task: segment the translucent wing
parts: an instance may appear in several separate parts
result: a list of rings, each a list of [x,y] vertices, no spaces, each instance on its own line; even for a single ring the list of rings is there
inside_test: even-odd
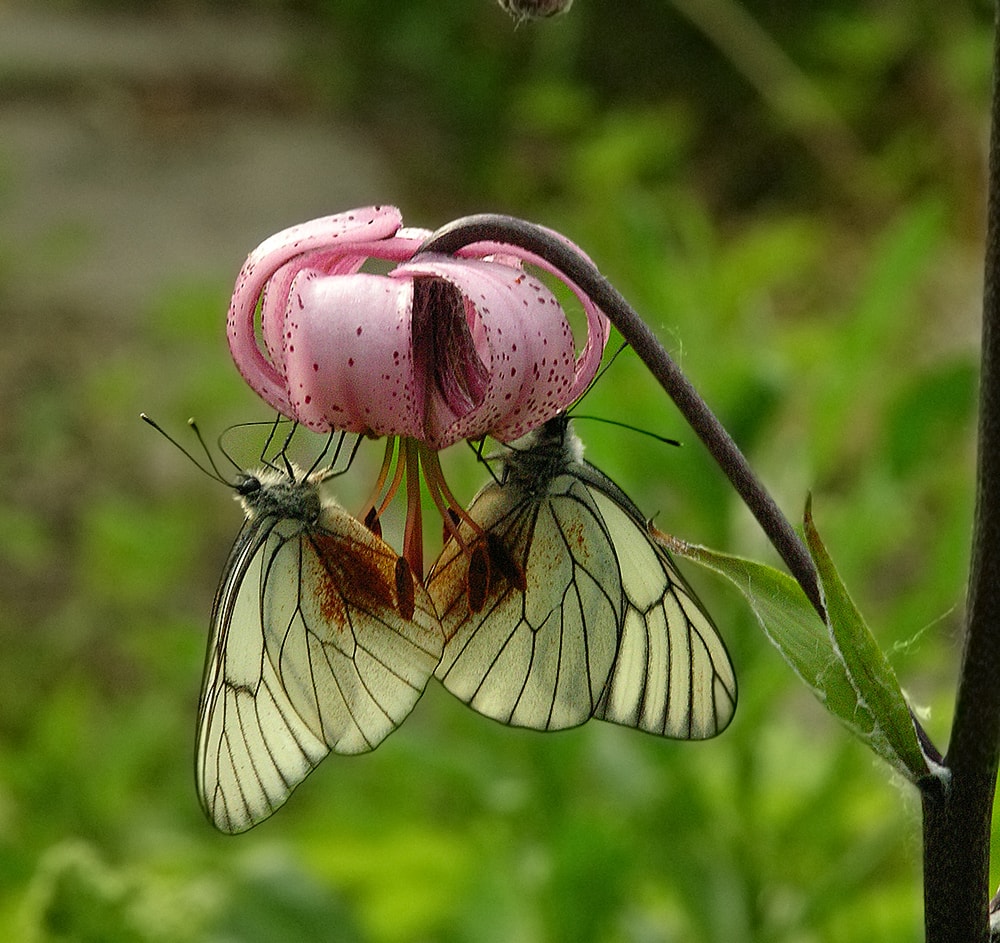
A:
[[[484,554],[490,574],[469,574],[472,557],[453,542],[448,543],[429,577],[428,589],[440,615],[447,643],[436,674],[448,690],[479,712],[507,724],[549,730],[577,726],[591,717],[603,694],[618,648],[618,626],[623,614],[623,594],[614,549],[591,492],[576,478],[565,474],[550,482],[548,492],[539,499],[510,485],[490,485],[476,499],[468,512],[493,539]],[[476,596],[475,580],[483,581],[483,603],[478,609],[469,599]],[[466,525],[463,536],[474,547],[487,539],[476,539]],[[506,569],[523,574],[523,588],[519,588]],[[509,556],[499,558],[498,543]]]
[[[201,702],[196,750],[196,783],[204,810],[219,829],[233,833],[246,830],[272,814],[328,752],[357,753],[373,749],[407,717],[439,660],[443,638],[432,604],[397,553],[332,502],[325,502],[317,519],[311,522],[298,512],[304,502],[269,499],[261,505],[267,514],[248,509],[249,518],[235,545],[216,600]]]
[[[607,687],[593,716],[663,736],[681,739],[703,739],[715,736],[728,725],[735,711],[737,694],[735,674],[723,642],[711,620],[667,553],[650,538],[648,526],[634,515],[630,506],[617,502],[614,492],[594,489],[594,496],[611,535],[622,576],[626,603],[617,656]]]
[[[462,532],[468,551],[450,541],[428,578],[428,589],[440,615],[447,643],[436,674],[447,689],[481,713],[508,724],[548,730],[574,726],[593,716],[670,737],[689,739],[712,737],[727,726],[736,705],[736,681],[727,652],[711,621],[665,551],[653,541],[637,508],[611,480],[582,460],[582,449],[562,416],[514,445],[502,481],[485,487],[468,511],[483,533],[479,537],[466,524]]]

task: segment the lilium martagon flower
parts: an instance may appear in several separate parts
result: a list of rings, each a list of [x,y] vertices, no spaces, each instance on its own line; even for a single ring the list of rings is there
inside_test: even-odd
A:
[[[276,233],[251,253],[237,278],[228,318],[228,341],[238,369],[255,392],[280,413],[319,433],[335,429],[388,439],[384,465],[366,518],[371,526],[398,488],[404,474],[422,474],[449,531],[464,514],[442,478],[436,451],[464,439],[512,441],[556,415],[578,398],[596,374],[609,333],[608,321],[587,295],[569,282],[586,315],[587,335],[579,350],[566,314],[548,287],[522,267],[529,262],[565,280],[553,267],[523,248],[479,242],[452,256],[417,252],[430,231],[402,227],[401,215],[395,207],[371,207],[313,220]],[[418,489],[410,487],[404,554],[417,574],[422,568]],[[386,275],[360,271],[369,260],[397,263]],[[397,439],[399,459],[391,475]]]

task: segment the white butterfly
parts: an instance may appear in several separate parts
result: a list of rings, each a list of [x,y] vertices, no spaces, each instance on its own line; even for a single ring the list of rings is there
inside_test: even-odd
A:
[[[221,831],[242,832],[270,816],[328,752],[359,753],[373,749],[403,721],[418,700],[442,653],[443,636],[430,599],[401,556],[319,490],[329,471],[305,473],[287,460],[284,469],[269,467],[241,476],[235,486],[247,518],[230,554],[215,601],[200,705],[196,749],[196,780],[199,797],[206,814]]]
[[[506,724],[548,730],[571,727],[595,717],[673,738],[694,739],[713,737],[729,724],[736,707],[736,679],[726,649],[712,622],[664,548],[655,543],[639,510],[614,482],[582,458],[582,445],[562,414],[507,447],[501,479],[483,488],[468,511],[481,532],[464,523],[459,531],[466,549],[449,540],[426,582],[442,623],[447,643],[436,674],[446,688],[477,711]]]

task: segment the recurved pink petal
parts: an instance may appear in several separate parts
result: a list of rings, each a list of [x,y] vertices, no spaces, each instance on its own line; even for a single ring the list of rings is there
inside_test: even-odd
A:
[[[422,437],[425,392],[423,376],[414,372],[412,334],[413,283],[362,273],[326,277],[314,269],[303,269],[293,280],[288,295],[288,310],[284,319],[283,358],[293,415],[309,427],[323,432],[331,427],[354,432]]]
[[[255,321],[258,303],[265,284],[277,270],[292,260],[322,248],[341,257],[351,255],[350,264],[357,268],[368,255],[371,245],[382,243],[398,231],[403,220],[396,207],[369,207],[314,220],[291,227],[268,238],[249,255],[237,279],[230,307],[227,332],[231,351],[238,368],[251,387],[273,407],[287,414],[290,402],[282,373],[268,358],[258,344]],[[272,329],[267,345],[269,352],[276,332]]]
[[[404,264],[389,274],[396,279],[438,277],[455,286],[465,297],[465,315],[472,344],[489,377],[480,399],[470,408],[456,409],[454,400],[447,396],[447,377],[435,376],[429,387],[428,418],[423,439],[437,449],[465,438],[478,438],[487,434],[503,440],[516,438],[559,412],[572,402],[571,392],[577,384],[577,367],[572,330],[558,302],[546,286],[523,270],[499,262],[440,256],[421,256],[419,260]],[[430,355],[436,364],[448,363],[446,353],[438,351]]]
[[[569,395],[571,403],[581,396],[598,372],[605,347],[610,336],[610,322],[589,296],[562,272],[557,269],[544,259],[525,249],[507,244],[482,242],[469,245],[461,251],[460,256],[486,257],[511,264],[528,263],[552,274],[571,289],[583,308],[587,322],[587,339],[577,358],[576,376]],[[581,248],[561,234],[553,230],[546,230],[569,246],[583,258],[589,261],[589,257]]]
[[[459,440],[489,435],[505,440],[517,438],[569,406],[596,374],[609,330],[607,321],[585,294],[571,284],[587,314],[587,341],[578,353],[567,317],[548,288],[521,268],[523,261],[554,271],[545,261],[513,246],[482,244],[464,248],[457,257],[414,254],[429,233],[403,228],[397,209],[373,207],[306,222],[270,237],[249,256],[239,276],[230,309],[228,336],[235,361],[252,388],[277,410],[312,427],[411,437],[439,449]],[[386,276],[359,272],[368,258],[404,263]]]

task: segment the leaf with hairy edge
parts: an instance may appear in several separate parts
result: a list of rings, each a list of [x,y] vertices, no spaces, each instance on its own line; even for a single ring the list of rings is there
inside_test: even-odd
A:
[[[859,614],[852,604],[817,536],[814,552],[824,558],[817,563],[833,624],[823,622],[796,581],[785,573],[764,564],[690,544],[656,531],[657,538],[669,549],[729,578],[746,598],[768,639],[824,706],[866,744],[907,779],[915,781],[929,772],[896,679]],[[840,646],[847,646],[851,651],[846,656]]]

